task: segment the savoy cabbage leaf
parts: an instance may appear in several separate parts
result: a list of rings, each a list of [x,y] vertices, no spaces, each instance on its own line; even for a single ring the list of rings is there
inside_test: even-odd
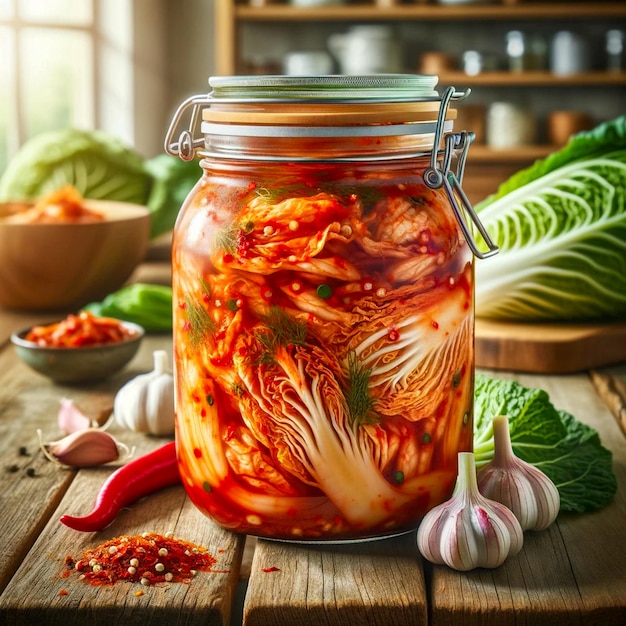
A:
[[[510,434],[513,450],[517,456],[541,469],[556,484],[561,500],[561,510],[579,512],[595,510],[603,507],[611,501],[617,491],[617,481],[612,469],[612,453],[602,445],[597,431],[575,419],[571,414],[555,408],[545,390],[527,388],[513,380],[493,378],[483,374],[476,374],[474,413],[474,450],[477,467],[485,465],[493,456],[493,437],[492,418],[502,414],[508,416]]]

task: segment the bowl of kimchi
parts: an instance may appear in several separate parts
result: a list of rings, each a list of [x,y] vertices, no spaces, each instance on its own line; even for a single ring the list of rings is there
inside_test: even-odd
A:
[[[146,331],[137,324],[108,317],[96,316],[87,311],[81,311],[75,314],[70,314],[60,321],[32,326],[15,332],[10,337],[19,358],[32,369],[59,384],[71,384],[103,380],[113,375],[129,363],[136,354]]]
[[[65,187],[36,202],[5,202],[0,204],[0,307],[22,310],[75,310],[120,288],[128,279],[147,253],[150,237],[150,212],[146,207],[124,202],[83,199],[72,187]]]

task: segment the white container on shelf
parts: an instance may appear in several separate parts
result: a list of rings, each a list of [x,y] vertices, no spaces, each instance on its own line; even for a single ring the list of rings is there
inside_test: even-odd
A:
[[[565,76],[587,71],[590,69],[590,55],[586,40],[576,33],[569,31],[559,31],[554,36],[551,43],[550,58],[550,68],[553,73],[560,76]]]
[[[487,145],[493,148],[510,148],[533,144],[535,140],[535,119],[530,109],[522,104],[510,102],[494,102],[489,105],[487,114],[486,131]]]
[[[392,28],[385,25],[358,25],[351,28],[345,33],[333,33],[328,40],[329,49],[339,62],[341,73],[351,75],[399,72],[401,68],[399,43]]]
[[[286,54],[283,60],[283,70],[286,75],[299,75],[303,76],[312,75],[324,75],[332,73],[334,66],[332,57],[326,51],[293,51]]]

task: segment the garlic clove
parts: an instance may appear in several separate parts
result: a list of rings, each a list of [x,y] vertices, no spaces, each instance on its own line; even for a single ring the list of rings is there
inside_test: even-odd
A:
[[[49,442],[44,442],[41,430],[37,431],[41,448],[47,458],[60,465],[72,467],[92,467],[115,461],[123,457],[128,457],[133,454],[126,445],[118,441],[105,431],[91,428],[87,428],[70,434],[57,441]]]
[[[57,421],[61,430],[67,435],[80,430],[90,428],[106,430],[113,420],[112,410],[109,408],[102,410],[98,419],[91,419],[84,414],[74,403],[71,399],[62,398],[60,404]],[[100,423],[106,419],[103,424]]]
[[[445,564],[456,570],[467,571],[478,567],[495,568],[502,564],[507,557],[517,554],[523,546],[523,531],[515,515],[503,505],[482,496],[478,490],[474,455],[470,453],[459,453],[458,458],[459,469],[457,483],[454,493],[451,499],[435,507],[428,512],[420,525],[417,535],[417,545],[423,557],[436,564]]]
[[[92,424],[87,416],[84,415],[76,406],[72,400],[63,397],[60,402],[60,407],[58,415],[58,425],[65,434],[70,434],[77,431],[89,428]]]
[[[477,477],[479,491],[486,497],[502,503],[514,513],[524,530],[544,530],[554,522],[560,509],[560,498],[558,490],[549,477],[536,467],[514,455],[511,442],[507,416],[498,416],[493,419],[494,443],[494,456],[492,461],[478,470]]]

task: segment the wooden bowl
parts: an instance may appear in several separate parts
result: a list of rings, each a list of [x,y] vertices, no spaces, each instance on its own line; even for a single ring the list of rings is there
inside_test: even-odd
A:
[[[72,310],[98,300],[121,287],[146,255],[150,239],[150,213],[146,207],[127,203],[86,199],[83,204],[88,208],[101,212],[106,217],[103,221],[84,223],[14,223],[2,219],[15,212],[16,203],[0,203],[0,306],[20,310]],[[18,203],[24,206],[30,203]]]

